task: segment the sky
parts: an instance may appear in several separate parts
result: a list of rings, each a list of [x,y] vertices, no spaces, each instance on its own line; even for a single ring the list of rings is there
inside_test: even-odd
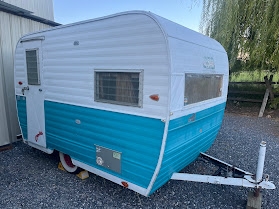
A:
[[[149,11],[170,20],[193,30],[198,31],[202,8],[202,1],[186,0],[53,0],[54,12],[54,20],[59,23],[66,24],[100,17],[126,11],[135,10],[140,10]]]

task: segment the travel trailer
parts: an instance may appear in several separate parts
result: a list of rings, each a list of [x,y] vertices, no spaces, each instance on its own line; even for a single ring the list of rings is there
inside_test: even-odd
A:
[[[173,174],[178,172],[197,158],[201,152],[208,150],[214,141],[221,125],[226,103],[229,71],[227,54],[224,49],[217,41],[149,12],[139,11],[131,11],[86,21],[55,27],[23,36],[18,42],[15,52],[15,86],[18,115],[24,141],[29,145],[50,154],[55,150],[60,151],[60,159],[67,172],[76,172],[79,167],[85,169],[146,196],[151,194],[171,179]]]

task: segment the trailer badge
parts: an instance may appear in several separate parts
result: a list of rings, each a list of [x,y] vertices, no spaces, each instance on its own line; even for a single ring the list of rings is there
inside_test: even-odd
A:
[[[203,67],[207,69],[215,69],[215,65],[213,57],[204,57]]]

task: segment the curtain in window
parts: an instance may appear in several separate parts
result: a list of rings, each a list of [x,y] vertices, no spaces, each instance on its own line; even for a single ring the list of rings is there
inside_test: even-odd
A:
[[[108,72],[96,72],[95,89],[95,99],[98,101],[127,105],[139,105],[139,73],[113,72],[114,73]]]
[[[116,84],[116,101],[122,102],[124,103],[137,104],[138,102],[138,80],[133,83],[132,74],[126,73],[120,73],[117,75]],[[137,82],[137,86],[136,84],[135,82]]]

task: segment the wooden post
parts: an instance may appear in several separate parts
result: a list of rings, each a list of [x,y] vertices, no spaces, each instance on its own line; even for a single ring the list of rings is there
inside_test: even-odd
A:
[[[269,93],[269,89],[266,89],[266,90],[263,101],[261,107],[258,117],[263,117],[263,115],[267,102],[268,98],[270,91]]]
[[[272,83],[273,75],[270,75],[270,77],[268,80],[267,76],[264,77],[266,88],[270,90],[269,91],[270,99],[273,100],[274,98],[274,96],[271,85]]]
[[[262,104],[258,117],[263,117],[263,116],[266,106],[268,100],[268,96],[270,96],[271,101],[272,100],[274,99],[274,95],[272,91],[271,82],[272,84],[273,75],[270,75],[270,76],[269,80],[267,76],[264,77],[266,87],[266,91],[264,96]]]

